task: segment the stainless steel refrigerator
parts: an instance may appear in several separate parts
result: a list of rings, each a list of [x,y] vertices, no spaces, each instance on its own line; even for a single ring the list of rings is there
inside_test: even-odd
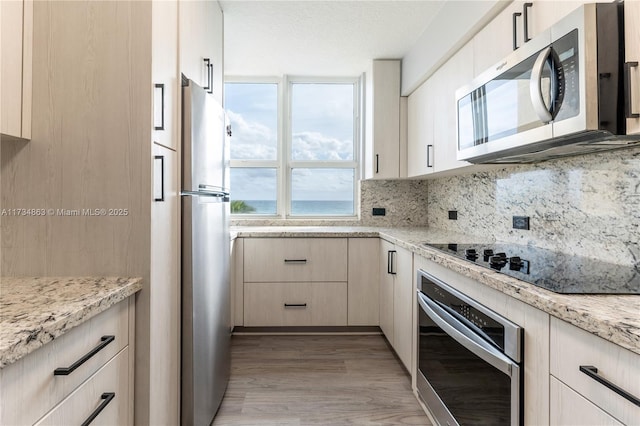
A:
[[[230,372],[230,349],[229,256],[230,248],[229,225],[229,194],[228,149],[225,113],[215,99],[202,88],[190,80],[183,79],[182,154],[182,314],[181,418],[183,426],[209,425],[215,416],[225,392]]]

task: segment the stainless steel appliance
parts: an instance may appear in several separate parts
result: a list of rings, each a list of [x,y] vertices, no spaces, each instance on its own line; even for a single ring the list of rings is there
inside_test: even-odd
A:
[[[426,243],[425,245],[485,267],[557,293],[572,294],[640,294],[640,268],[629,266],[613,264],[570,254],[561,253],[536,247],[509,243],[480,243],[462,244],[452,243],[448,244]]]
[[[212,422],[225,392],[230,372],[230,349],[229,262],[230,240],[229,234],[228,145],[225,140],[225,113],[210,94],[192,81],[183,79],[183,122],[182,205],[182,321],[181,416],[183,425],[208,425]]]
[[[418,324],[417,365],[417,386],[419,394],[440,425],[523,425],[523,402],[523,340],[524,332],[522,328],[494,312],[423,270],[418,270],[417,277]]]
[[[631,86],[629,68],[638,65],[634,63],[624,63],[624,30],[623,3],[616,2],[583,5],[547,30],[528,42],[478,77],[469,85],[461,88],[456,92],[457,106],[457,159],[478,163],[525,163],[565,156],[632,146],[640,142],[640,135],[626,136],[626,117],[637,116],[631,110]]]

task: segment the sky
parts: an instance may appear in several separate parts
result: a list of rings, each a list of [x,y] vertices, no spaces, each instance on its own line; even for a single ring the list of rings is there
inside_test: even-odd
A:
[[[291,96],[291,125],[292,129],[291,146],[291,158],[295,161],[319,160],[324,161],[354,160],[353,134],[353,85],[331,84],[294,84]],[[269,83],[261,84],[227,84],[225,86],[225,107],[232,124],[231,155],[232,160],[277,160],[278,123],[277,118],[277,85]],[[297,168],[293,170],[292,199],[309,200],[353,200],[354,174],[353,170]],[[277,182],[275,169],[246,169],[232,169],[231,180],[232,199],[256,200],[275,199]]]

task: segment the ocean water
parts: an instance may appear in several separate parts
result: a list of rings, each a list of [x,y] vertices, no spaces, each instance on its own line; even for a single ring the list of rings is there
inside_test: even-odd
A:
[[[292,203],[292,215],[310,216],[315,215],[324,216],[328,215],[337,216],[350,216],[354,214],[354,207],[352,201],[325,200],[294,200]],[[242,200],[246,205],[251,207],[256,210],[247,213],[247,214],[266,215],[272,215],[276,213],[276,200]]]

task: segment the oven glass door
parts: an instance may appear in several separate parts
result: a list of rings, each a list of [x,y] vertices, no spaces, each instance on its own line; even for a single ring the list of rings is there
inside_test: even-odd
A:
[[[425,311],[425,305],[422,301],[419,305],[419,333],[418,342],[419,346],[418,369],[426,379],[451,415],[461,425],[511,425],[520,423],[519,404],[519,369],[515,363],[510,375],[488,363],[485,356],[481,357],[467,348],[436,323]],[[428,299],[424,294],[418,293],[419,299]]]

